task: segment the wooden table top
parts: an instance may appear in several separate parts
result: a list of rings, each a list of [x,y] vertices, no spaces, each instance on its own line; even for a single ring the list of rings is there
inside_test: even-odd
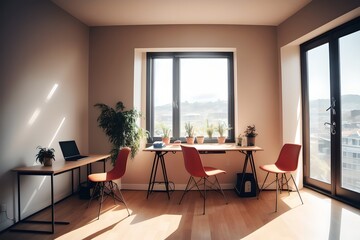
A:
[[[19,167],[12,169],[12,171],[21,173],[32,174],[41,174],[50,175],[54,174],[54,175],[74,169],[97,161],[106,159],[110,157],[110,153],[105,155],[90,155],[87,157],[80,159],[76,161],[68,161],[62,160],[58,161],[54,161],[52,166],[34,165],[36,166]]]

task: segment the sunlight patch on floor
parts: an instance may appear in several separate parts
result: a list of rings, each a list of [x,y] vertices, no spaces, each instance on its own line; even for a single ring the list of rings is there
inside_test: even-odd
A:
[[[80,224],[80,227],[57,238],[57,240],[68,239],[74,239],[79,236],[81,236],[85,239],[160,239],[164,239],[177,230],[181,220],[182,215],[175,215],[165,214],[152,218],[147,218],[144,216],[140,216],[133,214],[127,217],[126,209],[121,208],[120,210],[116,208],[103,212],[100,216],[101,222],[95,218],[87,224],[84,225]],[[153,233],[156,228],[156,234]]]
[[[304,236],[311,237],[311,239],[355,239],[355,237],[360,236],[360,215],[353,213],[342,207],[343,206],[336,201],[331,199],[325,200],[302,191],[302,196],[305,204],[301,206],[301,202],[296,192],[291,194],[291,196],[282,197],[280,200],[286,203],[291,209],[244,238],[245,240],[256,239],[261,239],[264,235],[269,239],[299,239],[298,232],[304,232]],[[306,204],[308,198],[312,198],[311,202],[317,204],[316,208],[316,212],[314,212],[314,206],[310,206]],[[309,219],[300,219],[296,216],[309,216]],[[269,213],[273,215],[277,213]]]

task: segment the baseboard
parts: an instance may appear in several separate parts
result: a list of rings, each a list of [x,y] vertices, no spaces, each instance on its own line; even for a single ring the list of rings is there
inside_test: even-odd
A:
[[[128,190],[143,190],[147,191],[148,189],[148,184],[126,184],[122,183],[121,185],[121,189]],[[174,184],[171,182],[169,182],[170,191],[171,190],[185,190],[186,186],[186,184]],[[231,183],[226,183],[224,184],[220,184],[223,190],[235,189],[234,188],[235,184]],[[161,190],[159,191],[165,190],[165,185],[163,184],[155,184],[154,186],[154,190],[157,191]]]

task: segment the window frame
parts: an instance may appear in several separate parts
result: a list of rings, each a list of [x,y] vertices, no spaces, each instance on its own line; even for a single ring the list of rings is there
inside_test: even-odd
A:
[[[180,96],[180,79],[179,75],[180,71],[179,67],[181,58],[226,58],[228,61],[227,76],[228,74],[228,120],[227,124],[232,128],[228,132],[226,142],[235,142],[235,108],[234,101],[235,97],[234,78],[234,52],[188,52],[147,52],[146,55],[146,123],[146,129],[148,132],[148,143],[150,143],[161,140],[161,137],[154,137],[154,132],[155,128],[154,123],[154,105],[153,62],[154,59],[167,58],[173,58],[173,104],[172,108],[173,114],[173,121],[172,125],[173,129],[173,136],[171,139],[171,143],[175,140],[181,140],[181,142],[186,142],[185,136],[179,136],[180,130],[180,108],[175,106],[178,105]],[[209,139],[205,137],[205,143],[213,143],[217,142],[216,138]]]

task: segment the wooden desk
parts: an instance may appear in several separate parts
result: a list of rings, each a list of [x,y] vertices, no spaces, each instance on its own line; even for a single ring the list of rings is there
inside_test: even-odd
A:
[[[91,155],[87,157],[80,159],[76,161],[54,161],[52,166],[45,166],[39,165],[27,167],[18,167],[11,170],[17,173],[18,193],[18,223],[22,222],[26,222],[48,224],[52,224],[52,230],[50,231],[33,230],[15,229],[13,231],[31,232],[50,233],[54,233],[55,229],[55,224],[69,224],[69,222],[63,222],[55,221],[54,204],[55,206],[54,197],[54,176],[65,172],[72,171],[72,195],[74,192],[73,185],[74,181],[73,177],[73,170],[78,169],[79,171],[79,185],[80,183],[80,167],[87,166],[87,173],[89,173],[89,166],[91,171],[91,163],[99,161],[104,161],[104,172],[105,170],[105,160],[111,156],[108,154],[106,155]],[[21,219],[21,201],[20,177],[23,175],[33,175],[50,176],[51,180],[51,204],[52,212],[51,221],[28,221],[25,219]]]
[[[154,185],[156,183],[164,183],[167,194],[170,200],[170,193],[169,182],[166,170],[164,155],[170,152],[174,153],[182,151],[180,145],[170,144],[162,148],[155,148],[152,146],[143,150],[146,151],[154,152],[155,154],[154,158],[148,186],[147,199],[153,191]],[[257,146],[238,146],[234,144],[223,144],[190,144],[192,145],[184,144],[184,145],[196,147],[200,154],[223,153],[232,151],[236,151],[241,153],[245,155],[245,159],[243,167],[242,173],[245,173],[248,165],[250,163],[252,173],[254,174],[256,189],[256,196],[258,196],[259,190],[258,182],[253,154],[253,152],[259,151],[263,151],[263,149]],[[162,182],[156,181],[156,175],[159,162],[160,162],[162,169],[163,177],[164,181]],[[245,178],[245,174],[242,174],[243,178],[241,182],[241,190],[244,183]]]

